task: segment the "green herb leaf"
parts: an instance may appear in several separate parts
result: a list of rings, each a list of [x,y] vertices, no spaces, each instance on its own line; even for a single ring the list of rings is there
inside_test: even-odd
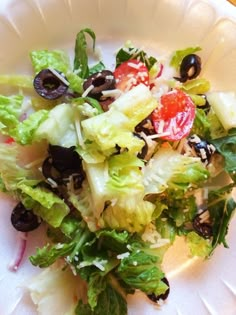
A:
[[[208,199],[208,208],[213,228],[213,232],[212,249],[211,254],[218,244],[222,244],[226,247],[228,247],[227,240],[226,242],[226,237],[228,230],[229,223],[231,219],[236,208],[236,203],[231,196],[231,192],[234,185],[229,185],[221,189],[210,191]]]
[[[76,39],[74,53],[75,53],[74,60],[74,70],[78,70],[80,72],[78,73],[81,78],[86,78],[89,74],[88,60],[87,49],[86,32],[92,38],[93,42],[93,49],[95,49],[96,36],[92,29],[88,29],[90,28],[87,28],[83,29],[77,34]]]
[[[40,268],[44,268],[49,266],[53,264],[58,258],[66,257],[69,253],[71,253],[75,246],[76,245],[72,242],[68,244],[59,244],[51,245],[47,244],[47,245],[41,248],[37,248],[36,253],[36,254],[29,257],[30,262],[35,266],[39,266]]]
[[[234,174],[235,171],[236,173],[236,160],[235,156],[236,152],[236,132],[234,128],[232,131],[227,134],[229,135],[216,139],[210,141],[216,148],[219,153],[223,156],[225,160],[225,163],[224,170],[230,174]]]
[[[124,62],[129,60],[132,59],[137,59],[144,63],[148,69],[149,71],[157,61],[157,59],[151,56],[149,57],[145,51],[141,50],[138,49],[132,46],[131,46],[127,48],[122,48],[117,52],[116,57],[116,67],[117,67]]]

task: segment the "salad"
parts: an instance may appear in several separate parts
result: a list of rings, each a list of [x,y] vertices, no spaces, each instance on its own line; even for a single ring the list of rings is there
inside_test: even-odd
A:
[[[145,293],[152,303],[160,303],[167,298],[170,288],[162,266],[163,257],[178,236],[185,238],[191,255],[209,258],[219,244],[228,247],[226,238],[230,221],[236,206],[231,194],[236,184],[236,161],[234,157],[236,146],[236,94],[229,92],[211,91],[210,82],[201,75],[201,47],[189,47],[173,52],[170,58],[152,57],[129,41],[115,53],[113,69],[108,69],[103,59],[91,64],[87,47],[92,43],[93,53],[96,58],[96,37],[93,30],[86,28],[77,33],[72,62],[67,52],[60,50],[39,50],[29,52],[34,75],[0,75],[0,84],[11,86],[14,93],[0,96],[0,126],[1,130],[0,157],[0,190],[14,198],[16,204],[12,211],[10,224],[21,233],[24,242],[27,234],[41,226],[45,225],[48,241],[43,248],[38,248],[29,259],[33,265],[45,269],[39,281],[47,287],[47,279],[51,279],[65,291],[65,305],[73,287],[80,287],[84,294],[79,297],[71,296],[71,302],[65,314],[127,314],[127,295],[139,290]],[[37,157],[29,163],[24,163],[21,158],[24,147],[37,152]],[[37,305],[48,298],[34,294],[39,283],[33,283],[28,286]],[[24,253],[24,243],[17,259],[11,268],[15,270],[19,267]],[[226,183],[220,185],[215,179],[223,173],[227,178]]]

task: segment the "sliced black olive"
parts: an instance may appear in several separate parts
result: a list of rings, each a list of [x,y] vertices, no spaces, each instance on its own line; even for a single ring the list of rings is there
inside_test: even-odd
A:
[[[84,92],[85,91],[91,87],[91,89],[87,95],[98,100],[104,99],[103,94],[102,96],[102,91],[115,89],[116,82],[114,76],[112,72],[108,70],[102,70],[102,71],[91,75],[86,79],[83,85]]]
[[[190,54],[186,56],[185,56],[182,61],[180,67],[180,78],[175,78],[181,82],[185,82],[188,80],[194,79],[195,78],[200,74],[201,70],[201,59],[198,55],[194,54]]]
[[[28,232],[33,230],[37,228],[40,224],[41,223],[41,219],[37,216],[34,214],[32,210],[27,210],[21,202],[16,205],[16,206],[13,210],[11,216],[11,222],[14,228],[18,231],[24,232]]]
[[[62,184],[62,182],[60,174],[55,168],[53,165],[51,157],[47,157],[44,161],[42,165],[42,172],[45,178],[51,180],[51,183],[52,185],[54,181],[56,185],[55,186],[58,184]]]
[[[188,139],[188,143],[191,148],[193,148],[197,156],[200,157],[202,162],[208,164],[210,160],[212,155],[214,154],[216,150],[214,146],[206,141],[207,140],[202,139],[198,136],[194,134]]]
[[[144,141],[144,145],[141,150],[138,154],[137,157],[141,159],[144,159],[148,152],[148,146],[144,138],[139,134],[138,133],[134,133],[135,136]]]
[[[38,94],[44,98],[48,99],[49,100],[54,100],[62,96],[66,92],[68,88],[68,84],[66,84],[67,81],[63,74],[53,69],[42,69],[35,77],[33,83],[35,89]]]
[[[76,170],[71,169],[67,169],[69,170],[64,171],[61,175],[62,180],[65,185],[69,183],[70,181],[72,184],[74,189],[76,190],[82,187],[82,184],[85,178],[85,172],[82,170],[79,171],[79,172],[75,169]]]
[[[213,234],[213,232],[211,224],[208,222],[204,221],[204,217],[203,217],[207,210],[205,210],[195,216],[192,223],[193,227],[196,232],[197,233],[201,236],[206,239],[210,238]]]
[[[169,282],[165,276],[163,279],[161,279],[168,287],[168,288],[165,293],[159,295],[155,295],[154,293],[147,295],[150,300],[156,303],[160,300],[166,300],[168,296],[170,291],[170,287]]]
[[[148,117],[143,120],[135,127],[135,131],[138,132],[143,132],[147,135],[152,135],[156,133],[150,117]]]
[[[82,160],[78,153],[75,151],[75,147],[71,147],[69,148],[63,147],[56,145],[49,145],[48,151],[49,155],[44,161],[42,167],[42,172],[44,176],[52,186],[62,185],[66,185],[70,182],[72,182],[74,189],[81,188],[83,180],[85,179],[85,174],[82,165]]]
[[[79,169],[81,166],[82,160],[78,153],[75,151],[75,147],[70,147],[68,148],[57,145],[49,145],[48,152],[52,159],[52,164],[58,171],[62,172],[68,169]]]
[[[203,94],[199,95],[205,99],[205,104],[203,105],[198,105],[197,108],[204,110],[205,114],[208,114],[210,110],[211,107],[207,99],[206,95]]]

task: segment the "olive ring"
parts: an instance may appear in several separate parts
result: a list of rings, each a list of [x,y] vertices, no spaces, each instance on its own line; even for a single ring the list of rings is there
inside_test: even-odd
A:
[[[54,100],[60,97],[67,91],[69,83],[67,81],[64,75],[58,71],[53,69],[42,69],[35,77],[33,83],[35,89],[38,94],[42,97],[49,100]]]

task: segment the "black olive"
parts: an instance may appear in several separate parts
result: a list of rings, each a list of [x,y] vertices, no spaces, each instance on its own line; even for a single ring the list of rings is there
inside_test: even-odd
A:
[[[165,277],[161,279],[168,287],[168,288],[165,293],[158,295],[153,294],[155,293],[149,294],[147,295],[149,299],[156,303],[160,300],[166,300],[168,296],[170,291],[170,287],[169,282],[166,277]]]
[[[35,89],[38,94],[44,98],[48,99],[49,100],[54,100],[62,96],[66,92],[68,88],[68,84],[64,83],[67,82],[67,81],[64,75],[58,71],[54,70],[46,69],[42,69],[35,77],[33,83]],[[56,75],[58,72],[58,76]]]
[[[94,87],[89,91],[88,96],[94,98],[98,100],[105,99],[102,94],[102,91],[115,89],[115,87],[116,83],[115,78],[112,72],[108,70],[103,70],[100,72],[98,72],[89,76],[84,82],[83,87],[84,91],[86,91],[90,86]]]
[[[201,59],[198,55],[194,54],[190,54],[186,56],[185,56],[182,61],[180,67],[180,78],[175,78],[181,82],[185,82],[188,80],[194,79],[195,78],[200,74],[201,70]]]
[[[205,99],[205,104],[203,105],[197,105],[197,108],[204,110],[205,114],[208,114],[210,110],[211,107],[207,99],[206,95],[202,94],[198,94],[201,96]]]
[[[144,141],[144,145],[141,150],[138,154],[137,157],[141,159],[144,159],[148,152],[148,146],[145,140],[141,135],[137,133],[133,133],[135,136]]]
[[[49,153],[52,158],[52,164],[58,171],[62,172],[68,169],[77,169],[81,167],[82,160],[78,153],[75,151],[75,147],[73,146],[68,148],[57,145],[49,145],[48,151]]]
[[[37,228],[40,224],[41,223],[41,219],[37,216],[34,214],[32,210],[27,210],[21,202],[19,202],[13,210],[11,216],[11,222],[14,228],[18,231],[24,232],[28,232],[33,230]]]
[[[211,224],[207,222],[203,222],[205,221],[202,219],[203,214],[206,213],[207,210],[205,210],[195,216],[192,223],[193,227],[197,234],[198,234],[204,238],[206,239],[210,238],[213,234],[213,230]]]
[[[42,172],[45,178],[53,180],[56,184],[62,184],[61,175],[60,177],[60,172],[57,171],[53,165],[51,157],[47,157],[44,161],[42,165]]]
[[[143,120],[135,127],[135,131],[138,132],[143,132],[147,135],[152,135],[156,133],[153,125],[152,122],[151,118],[149,116]]]
[[[49,155],[44,161],[42,167],[42,172],[45,178],[48,179],[48,182],[53,185],[55,181],[56,185],[67,185],[71,180],[75,189],[81,188],[83,180],[85,179],[85,174],[82,165],[82,160],[78,153],[75,151],[75,147],[71,147],[69,148],[63,147],[56,145],[49,145],[48,151]]]
[[[78,172],[77,170],[69,169],[68,170],[62,173],[61,176],[62,180],[65,185],[71,181],[75,190],[81,188],[82,186],[82,184],[85,178],[85,174],[84,171],[82,171]]]
[[[210,160],[212,155],[214,154],[216,150],[214,146],[206,141],[207,140],[202,139],[198,136],[197,135],[193,135],[188,139],[188,143],[191,148],[193,148],[197,156],[200,157],[202,162],[208,164]]]

